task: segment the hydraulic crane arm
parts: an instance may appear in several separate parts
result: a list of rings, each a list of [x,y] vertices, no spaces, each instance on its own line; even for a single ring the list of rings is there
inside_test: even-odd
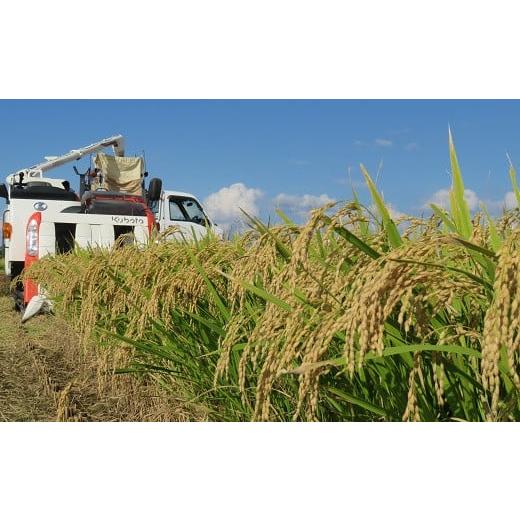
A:
[[[116,156],[124,157],[124,139],[122,135],[115,135],[82,148],[73,150],[61,156],[55,157],[50,157],[44,162],[35,165],[25,169],[20,170],[8,176],[8,183],[13,184],[15,176],[22,173],[27,177],[41,177],[44,172],[82,158],[83,156],[91,154],[110,146],[112,146]]]

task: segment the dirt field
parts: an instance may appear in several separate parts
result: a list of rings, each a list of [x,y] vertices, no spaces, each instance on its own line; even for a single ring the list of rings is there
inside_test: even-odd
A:
[[[69,381],[68,371],[55,347],[59,337],[58,330],[50,324],[54,318],[44,317],[38,318],[27,326],[21,326],[19,314],[14,311],[12,301],[6,294],[6,284],[2,280],[0,291],[0,419],[6,421],[51,421],[58,418],[58,409],[60,398]],[[49,336],[50,329],[55,337],[53,342]]]
[[[2,277],[0,281],[0,421],[126,421],[189,420],[195,418],[170,396],[156,395],[157,391],[153,386],[124,375],[103,374],[100,356],[80,350],[77,337],[67,324],[55,316],[37,316],[24,325],[20,324],[20,315],[15,311],[7,290],[7,285]]]

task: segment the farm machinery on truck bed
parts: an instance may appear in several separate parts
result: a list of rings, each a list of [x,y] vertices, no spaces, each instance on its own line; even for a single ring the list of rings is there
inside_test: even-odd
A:
[[[5,254],[5,271],[8,279],[14,280],[26,268],[44,256],[69,252],[75,247],[112,247],[122,235],[138,244],[146,243],[157,224],[150,205],[157,204],[162,194],[162,184],[160,179],[152,179],[146,191],[144,179],[146,175],[143,157],[124,157],[124,137],[117,135],[80,149],[75,150],[58,157],[46,157],[44,162],[18,171],[7,176],[6,184],[0,185],[0,196],[6,199],[6,208],[3,213],[3,242]],[[24,283],[18,281],[13,295],[16,307],[23,312],[22,322],[51,305],[38,285],[29,280]],[[71,191],[68,180],[46,177],[48,171],[94,153],[94,167],[81,174],[74,168],[80,179],[79,195]],[[103,154],[103,149],[113,147],[114,155]]]

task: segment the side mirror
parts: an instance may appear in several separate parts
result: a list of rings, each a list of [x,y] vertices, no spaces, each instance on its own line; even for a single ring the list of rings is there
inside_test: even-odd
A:
[[[149,183],[148,192],[147,199],[148,197],[148,202],[154,202],[160,199],[161,194],[162,190],[162,180],[159,178],[152,178]]]
[[[4,198],[4,199],[8,200],[9,196],[8,195],[7,186],[6,188],[5,184],[0,184],[0,198]]]

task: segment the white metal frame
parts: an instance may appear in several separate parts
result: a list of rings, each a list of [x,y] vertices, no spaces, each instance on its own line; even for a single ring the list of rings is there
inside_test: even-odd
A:
[[[24,169],[19,170],[7,176],[6,182],[9,188],[20,180],[20,174],[24,174],[24,180],[31,179],[39,179],[44,178],[44,173],[50,170],[66,164],[80,159],[85,156],[96,152],[108,147],[112,147],[115,155],[120,157],[124,156],[125,149],[123,136],[119,134],[102,140],[82,148],[72,150],[67,153],[60,156],[52,157],[46,157],[46,161]]]

